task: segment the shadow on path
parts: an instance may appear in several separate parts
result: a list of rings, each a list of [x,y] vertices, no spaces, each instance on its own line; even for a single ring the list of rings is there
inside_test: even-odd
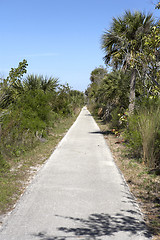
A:
[[[109,135],[111,135],[109,134],[113,135],[115,134],[111,131],[107,130],[108,131],[100,131],[88,132],[91,134],[96,134]]]
[[[73,222],[74,227],[59,227],[57,230],[63,234],[56,236],[50,236],[46,234],[48,233],[42,232],[37,233],[39,234],[35,234],[33,235],[41,240],[64,240],[73,239],[94,240],[101,240],[101,237],[109,236],[113,236],[115,234],[119,232],[124,232],[129,233],[126,235],[135,236],[135,238],[137,234],[141,234],[146,237],[150,238],[151,236],[147,230],[145,225],[143,221],[139,221],[136,217],[135,219],[136,212],[126,211],[127,212],[121,211],[124,213],[118,213],[114,216],[110,216],[109,214],[91,214],[88,218],[88,219],[69,217],[61,216],[57,215],[55,216],[61,218],[66,219],[74,221]],[[77,226],[79,227],[75,227],[75,224],[79,225]]]

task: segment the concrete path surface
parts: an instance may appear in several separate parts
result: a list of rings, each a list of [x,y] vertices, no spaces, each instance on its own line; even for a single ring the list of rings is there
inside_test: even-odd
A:
[[[105,240],[109,239],[124,240],[140,240],[151,239],[143,221],[138,207],[129,191],[127,186],[113,160],[111,154],[97,125],[86,108],[84,107],[76,121],[69,131],[60,143],[57,148],[46,163],[38,173],[18,203],[13,211],[6,219],[3,226],[0,231],[0,240],[72,240]]]

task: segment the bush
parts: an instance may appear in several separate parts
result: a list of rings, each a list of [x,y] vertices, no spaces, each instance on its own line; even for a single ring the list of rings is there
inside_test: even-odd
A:
[[[151,107],[142,109],[139,117],[139,129],[141,136],[142,140],[143,152],[143,157],[144,161],[147,165],[147,166],[151,168],[160,167],[160,158],[159,160],[160,152],[160,107],[156,108],[152,106]]]
[[[132,116],[128,117],[128,125],[125,130],[124,133],[125,138],[127,141],[127,145],[131,151],[132,155],[137,158],[143,157],[142,156],[142,141],[141,134],[139,130],[139,116],[135,114],[136,115],[130,115]]]
[[[50,127],[53,127],[55,122],[60,118],[67,117],[67,116],[75,113],[77,107],[81,107],[84,102],[84,95],[82,92],[71,90],[68,84],[62,86],[58,84],[58,78],[49,77],[51,78],[35,75],[29,75],[24,79],[22,79],[24,74],[27,72],[27,61],[23,60],[17,68],[12,68],[7,79],[3,79],[0,83],[0,135],[1,139],[0,143],[1,153],[4,156],[18,156],[27,149],[34,146],[37,140],[47,136]],[[3,162],[0,157],[1,165]]]
[[[110,127],[110,128],[114,128],[118,130],[120,129],[124,129],[127,125],[128,119],[128,113],[127,111],[123,111],[125,110],[121,107],[115,107],[117,108],[112,108],[114,109],[110,110],[111,112]]]
[[[134,115],[131,115],[128,119],[128,126],[125,131],[125,137],[128,142],[127,145],[130,149],[133,155],[138,158],[142,157],[145,164],[150,168],[160,168],[160,157],[159,159],[160,153],[160,108],[156,106],[158,105],[156,104],[155,106],[151,104],[151,105],[141,107],[138,113]]]
[[[7,113],[1,117],[2,129],[1,138],[1,142],[2,154],[11,156],[13,155],[18,156],[23,152],[29,148],[33,147],[37,141],[38,137],[42,137],[47,136],[47,127],[49,126],[52,119],[52,113],[50,104],[50,93],[46,94],[41,90],[29,90],[29,91],[22,93],[20,97],[16,101],[16,103],[12,104],[8,109]]]
[[[111,113],[111,118],[112,116],[110,126],[112,128],[119,129],[120,127],[120,123],[119,119],[120,117],[119,116],[120,112],[120,108],[118,107],[114,109],[113,109]]]
[[[3,155],[3,156],[7,156],[18,155],[25,150],[33,146],[33,140],[35,137],[34,133],[30,130],[25,128],[24,127],[22,122],[24,117],[22,112],[20,107],[20,109],[14,110],[15,111],[10,111],[3,119],[2,124],[1,143],[1,151]]]
[[[3,157],[0,151],[0,173],[8,171],[10,168],[10,167],[9,163],[6,162]]]
[[[51,107],[49,103],[50,103],[50,94],[45,94],[43,91],[39,90],[33,92],[32,90],[28,92],[20,99],[20,100],[18,104],[17,104],[22,110],[23,117],[24,121],[24,127],[28,128],[34,131],[35,130],[44,129],[45,127],[49,122],[51,118]],[[28,122],[31,121],[31,123]]]

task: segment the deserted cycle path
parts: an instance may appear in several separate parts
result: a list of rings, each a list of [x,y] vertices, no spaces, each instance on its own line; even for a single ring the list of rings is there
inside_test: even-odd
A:
[[[108,147],[97,125],[87,109],[84,107],[76,121],[65,136],[49,159],[36,176],[12,212],[6,219],[0,231],[0,240],[72,240],[76,240],[80,239],[85,240],[110,240],[114,239],[119,240],[140,240],[151,239],[143,221],[138,207],[129,191],[124,179],[115,165]]]

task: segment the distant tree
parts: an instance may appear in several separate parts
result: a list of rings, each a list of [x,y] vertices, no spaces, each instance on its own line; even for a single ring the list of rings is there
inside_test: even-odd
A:
[[[101,83],[98,89],[97,96],[99,103],[106,108],[106,106],[110,106],[111,107],[110,109],[117,107],[118,107],[123,110],[127,108],[129,101],[128,90],[129,92],[129,75],[124,73],[121,71],[113,71],[106,76]]]
[[[96,83],[99,84],[103,78],[107,75],[107,69],[102,66],[98,66],[100,67],[95,68],[91,73],[90,79],[92,83]]]

